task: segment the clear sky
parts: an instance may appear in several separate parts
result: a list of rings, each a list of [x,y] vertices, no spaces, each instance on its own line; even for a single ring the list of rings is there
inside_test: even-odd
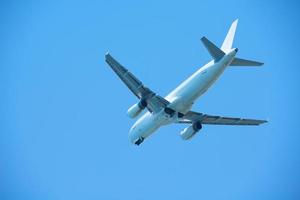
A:
[[[2,1],[0,7],[0,159],[0,200],[104,199],[108,200],[197,199],[300,199],[300,185],[299,76],[300,68],[299,63],[300,7],[297,1],[195,1],[86,1],[63,0],[59,1]],[[205,126],[191,141],[182,141],[178,134],[186,125],[174,125],[160,129],[140,146],[133,146],[128,139],[128,130],[135,121],[126,117],[126,110],[138,101],[104,62],[104,55],[107,50],[153,90],[164,96],[192,73],[211,59],[208,53],[199,40],[204,35],[220,46],[230,25],[237,17],[239,22],[233,47],[239,47],[238,56],[266,62],[264,66],[258,68],[236,67],[228,68],[220,79],[194,106],[194,110],[204,113],[237,117],[268,119],[270,123],[257,127]]]

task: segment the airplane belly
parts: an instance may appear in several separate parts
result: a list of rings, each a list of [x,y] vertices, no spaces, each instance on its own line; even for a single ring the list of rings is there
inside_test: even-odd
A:
[[[148,137],[154,132],[162,126],[167,124],[170,122],[170,118],[162,111],[163,112],[153,114],[149,112],[145,113],[133,126],[130,131],[130,137],[132,141],[136,140],[136,139],[141,137],[146,138]]]
[[[180,112],[187,113],[185,112],[189,111],[193,104],[196,99],[204,93],[205,93],[208,88],[215,82],[225,69],[226,66],[223,66],[222,63],[218,63],[207,66],[204,66],[204,67],[200,69],[194,74],[180,85],[172,92],[166,97],[167,100],[171,102],[171,103],[170,107]],[[209,62],[207,65],[210,64]]]

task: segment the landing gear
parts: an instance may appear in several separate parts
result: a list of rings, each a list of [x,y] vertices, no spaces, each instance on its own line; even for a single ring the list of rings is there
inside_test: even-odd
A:
[[[180,118],[184,117],[184,114],[180,112],[178,112],[178,118]]]
[[[145,140],[143,139],[145,138],[141,137],[137,140],[136,140],[134,144],[139,145]]]
[[[171,117],[173,117],[175,113],[175,110],[174,110],[170,108],[166,107],[164,110],[164,112],[170,116]]]

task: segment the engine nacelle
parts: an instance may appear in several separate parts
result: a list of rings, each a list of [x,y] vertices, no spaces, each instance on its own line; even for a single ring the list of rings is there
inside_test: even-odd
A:
[[[138,116],[145,108],[147,105],[147,103],[143,100],[139,101],[141,102],[135,104],[132,106],[127,110],[127,114],[130,118],[134,118]]]
[[[202,127],[201,123],[199,122],[197,122],[192,125],[186,128],[180,132],[180,135],[183,140],[187,140],[192,138]]]

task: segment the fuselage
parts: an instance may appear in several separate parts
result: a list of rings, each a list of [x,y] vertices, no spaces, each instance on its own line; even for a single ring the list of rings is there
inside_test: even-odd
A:
[[[237,49],[234,49],[225,55],[218,61],[216,62],[213,60],[208,63],[202,67],[193,74],[170,93],[164,98],[170,102],[168,107],[176,111],[184,114],[188,112],[191,108],[194,103],[202,94],[206,92],[209,87],[217,80],[224,71],[226,67],[230,64],[236,55]],[[154,132],[162,126],[165,125],[176,122],[178,119],[178,115],[176,114],[171,117],[162,110],[157,113],[151,113],[148,111],[138,119],[135,123],[131,128],[129,132],[129,137],[131,142],[134,143],[138,140],[142,138],[147,138]]]

